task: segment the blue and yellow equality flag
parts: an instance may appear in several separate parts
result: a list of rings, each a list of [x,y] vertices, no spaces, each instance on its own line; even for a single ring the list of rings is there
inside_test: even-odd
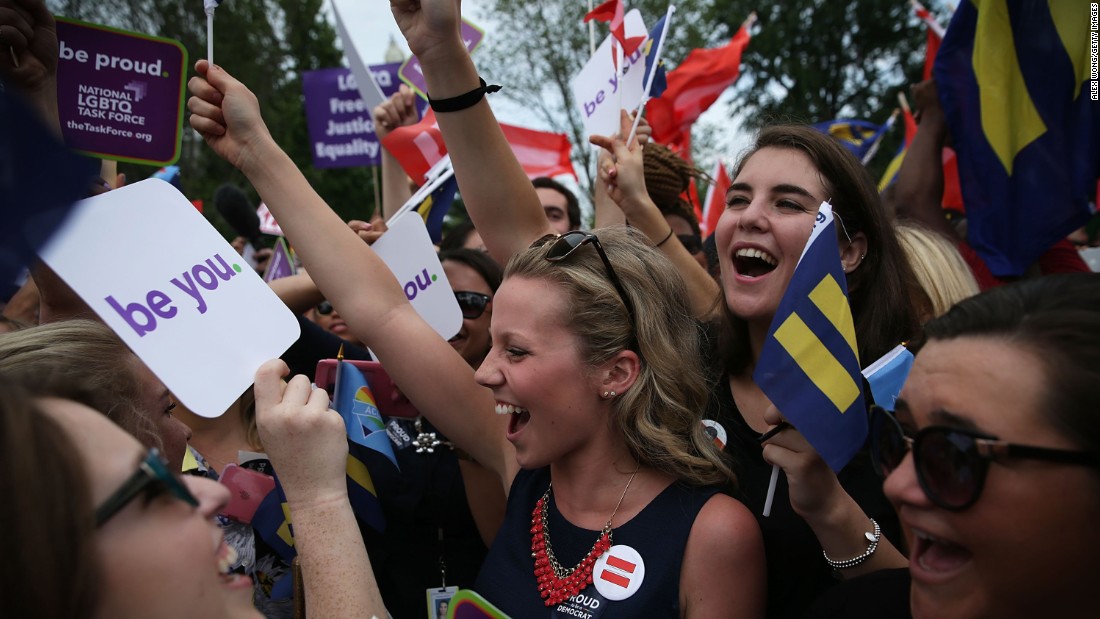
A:
[[[1090,78],[1089,17],[1086,2],[1031,0],[963,0],[954,15],[936,59],[933,72],[958,157],[959,176],[968,218],[968,240],[996,276],[1020,276],[1054,243],[1088,221],[1088,202],[1100,169],[1100,104],[1093,99]]]
[[[651,74],[653,75],[648,97],[659,97],[668,87],[666,69],[662,58],[657,57],[658,48],[662,47],[661,42],[665,32],[668,15],[666,14],[657,21],[652,28],[648,40],[643,47],[645,55],[645,70],[643,78],[643,85],[650,84]]]
[[[424,221],[428,232],[433,244],[441,243],[443,221],[454,201],[458,187],[456,179],[453,174],[436,189],[419,205],[414,209],[420,214]]]
[[[798,429],[834,471],[840,471],[861,448],[866,439],[868,427],[853,320],[848,300],[846,278],[840,261],[836,227],[830,204],[821,203],[813,230],[771,324],[753,376],[754,381],[788,421]]]
[[[891,122],[881,125],[867,121],[846,119],[821,122],[811,125],[816,129],[836,138],[858,158],[862,161],[882,134],[890,128]]]

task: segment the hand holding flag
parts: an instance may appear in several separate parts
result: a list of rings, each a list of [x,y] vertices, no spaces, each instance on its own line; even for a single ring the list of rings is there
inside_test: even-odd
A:
[[[848,303],[846,278],[840,260],[836,229],[830,204],[822,202],[814,228],[774,317],[752,378],[769,399],[804,436],[835,472],[841,470],[864,444],[868,427],[862,393],[862,382],[853,321]]]

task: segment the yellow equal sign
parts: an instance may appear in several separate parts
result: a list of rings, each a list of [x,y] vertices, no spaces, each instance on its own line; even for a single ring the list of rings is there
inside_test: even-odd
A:
[[[820,391],[830,400],[840,413],[844,413],[860,395],[860,389],[844,367],[817,336],[796,313],[792,313],[775,331],[775,338]],[[846,311],[846,299],[835,280],[829,275],[810,293],[810,298],[841,333],[855,353],[855,338],[850,311]]]

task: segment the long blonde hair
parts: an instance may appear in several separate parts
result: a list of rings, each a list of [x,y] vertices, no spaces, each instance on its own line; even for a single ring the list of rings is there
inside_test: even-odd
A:
[[[895,227],[900,244],[908,258],[917,280],[931,302],[931,318],[942,316],[956,303],[981,292],[973,274],[955,245],[946,237],[922,225],[908,221],[897,221]]]
[[[105,325],[90,320],[78,319],[36,326],[0,336],[0,372],[22,383],[35,394],[45,394],[77,401],[101,412],[145,445],[163,450],[162,438],[152,418],[142,410],[140,403],[143,388],[133,369],[140,362],[124,343]]]
[[[600,229],[598,237],[635,310],[633,320],[594,248],[582,247],[560,263],[544,260],[549,244],[538,245],[512,258],[505,272],[505,280],[516,275],[546,281],[559,287],[567,296],[567,326],[584,346],[581,354],[587,364],[596,367],[627,348],[640,354],[640,374],[631,388],[613,400],[612,421],[621,432],[632,455],[642,463],[694,485],[733,485],[736,481],[724,455],[706,435],[701,421],[709,393],[701,359],[701,328],[692,317],[683,280],[671,262],[640,233],[623,225]]]

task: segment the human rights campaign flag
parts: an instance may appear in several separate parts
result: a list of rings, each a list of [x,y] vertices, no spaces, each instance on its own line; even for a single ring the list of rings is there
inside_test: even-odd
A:
[[[836,229],[830,204],[822,202],[812,232],[773,320],[753,375],[754,381],[788,421],[799,430],[834,471],[840,471],[861,448],[867,436],[868,423],[862,395],[862,382],[853,321],[848,301],[846,280],[840,260]]]
[[[646,55],[645,64],[645,71],[642,84],[650,84],[651,74],[653,74],[652,83],[648,95],[652,97],[659,97],[667,88],[667,78],[663,59],[657,57],[657,52],[665,30],[668,15],[666,14],[655,23],[649,35],[649,39],[643,48]]]
[[[862,161],[881,135],[889,129],[890,123],[881,125],[867,121],[846,119],[842,120],[834,120],[817,123],[811,126],[836,138],[858,158]]]
[[[1090,33],[1086,2],[1034,0],[964,0],[955,13],[938,52],[933,71],[957,155],[960,184],[968,219],[968,240],[996,276],[1021,276],[1048,248],[1087,221],[1089,196],[1095,191],[1100,164],[1100,104],[1092,99],[1090,76]]]
[[[415,209],[423,218],[433,244],[438,244],[442,238],[442,226],[444,218],[454,201],[458,187],[456,178],[452,174],[450,178],[444,182],[435,190]]]

